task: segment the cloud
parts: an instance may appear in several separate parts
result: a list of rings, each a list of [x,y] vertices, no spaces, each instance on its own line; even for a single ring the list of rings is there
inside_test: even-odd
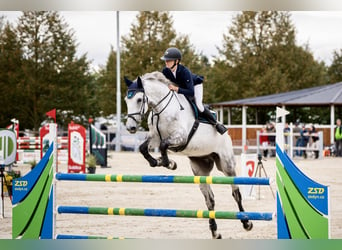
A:
[[[112,45],[116,49],[116,11],[63,11],[61,14],[69,25],[75,32],[75,37],[78,44],[78,55],[82,55],[86,53],[88,58],[91,60],[94,66],[105,65]],[[333,51],[342,49],[342,35],[340,28],[342,21],[342,11],[295,11],[291,13],[293,22],[297,31],[297,44],[301,46],[308,44],[316,60],[321,60],[330,65]],[[238,12],[226,11],[170,11],[174,21],[174,27],[177,33],[188,35],[197,52],[201,52],[208,57],[217,56],[218,52],[216,47],[222,47],[223,34],[228,32],[228,28],[231,24],[232,17]],[[133,22],[136,22],[136,17],[139,11],[120,11],[120,35],[128,35]],[[0,15],[5,15],[8,21],[15,22],[22,12],[7,12],[0,12],[0,13]]]

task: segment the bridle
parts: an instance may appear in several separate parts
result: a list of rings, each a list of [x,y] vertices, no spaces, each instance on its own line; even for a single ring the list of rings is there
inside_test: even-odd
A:
[[[157,116],[156,127],[157,131],[161,141],[162,141],[162,138],[161,133],[159,127],[159,121],[160,115],[169,105],[173,97],[177,97],[176,98],[180,106],[180,110],[184,110],[184,109],[179,100],[175,92],[171,90],[152,108],[151,124],[153,124],[153,117]],[[157,107],[166,100],[166,99],[170,94],[171,96],[166,104],[159,112],[155,112],[156,107]]]
[[[145,110],[145,104],[148,104],[148,107],[152,109],[151,123],[153,124],[154,117],[157,117],[157,121],[156,126],[160,139],[162,140],[161,134],[159,128],[159,118],[161,113],[166,110],[174,96],[177,100],[180,106],[180,110],[184,110],[184,109],[179,100],[175,92],[171,90],[155,105],[153,105],[153,106],[148,103],[148,99],[145,93],[144,89],[131,89],[127,91],[127,98],[130,99],[134,97],[136,93],[141,92],[143,93],[143,97],[142,104],[139,111],[134,113],[131,113],[127,114],[127,117],[132,119],[137,123],[138,123],[137,119],[135,117],[136,115],[140,115],[141,120],[143,119],[148,110]],[[158,111],[156,110],[158,106],[159,106],[168,98],[169,96],[169,98],[165,106],[164,106]]]
[[[134,113],[131,113],[127,114],[127,117],[132,119],[137,123],[138,123],[137,119],[133,116],[140,115],[140,116],[142,120],[147,112],[147,110],[145,110],[145,104],[148,104],[148,99],[143,89],[131,89],[127,91],[127,96],[125,96],[129,99],[133,98],[136,93],[141,92],[143,93],[143,97],[142,104],[139,111]]]

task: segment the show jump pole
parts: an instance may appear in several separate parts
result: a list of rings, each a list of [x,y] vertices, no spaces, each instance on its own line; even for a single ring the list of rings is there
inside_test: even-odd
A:
[[[126,208],[94,208],[84,207],[56,206],[55,202],[56,194],[56,188],[55,184],[56,180],[75,181],[154,182],[163,183],[206,183],[211,184],[236,183],[247,182],[240,178],[223,179],[224,177],[212,177],[158,176],[99,175],[67,174],[62,173],[56,174],[57,143],[56,124],[50,124],[49,148],[39,163],[26,175],[13,181],[12,239],[56,239],[55,231],[56,212],[81,213],[94,214],[98,213],[128,215],[136,216],[149,215],[165,216],[169,214],[190,217],[204,217],[204,211],[152,209],[133,210]],[[276,128],[276,153],[277,213],[277,230],[279,239],[330,239],[329,188],[310,179],[294,164],[284,149],[283,123],[277,121]],[[239,214],[208,211],[208,216],[216,217],[220,215],[227,217],[251,216],[258,215],[253,219],[273,219],[273,213],[262,214],[258,213]],[[281,109],[277,110],[277,118],[286,115],[288,111]],[[269,185],[269,179],[262,180],[258,178],[257,183]]]

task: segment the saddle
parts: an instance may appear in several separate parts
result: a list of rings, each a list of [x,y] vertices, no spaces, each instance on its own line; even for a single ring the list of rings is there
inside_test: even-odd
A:
[[[211,124],[211,123],[206,117],[201,115],[201,112],[199,112],[197,105],[196,105],[194,100],[187,97],[186,98],[190,104],[190,106],[191,106],[196,120],[197,120],[201,123]],[[209,105],[204,104],[204,107],[208,109],[211,113],[215,119],[216,121],[217,119],[217,115],[215,111],[209,109]]]

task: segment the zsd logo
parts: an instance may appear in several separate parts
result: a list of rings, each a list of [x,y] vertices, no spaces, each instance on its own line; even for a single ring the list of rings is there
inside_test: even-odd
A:
[[[319,188],[309,187],[308,190],[308,194],[323,194],[325,192],[324,188]]]
[[[26,187],[28,185],[28,181],[14,181],[15,183],[14,182],[15,186],[16,187]]]

